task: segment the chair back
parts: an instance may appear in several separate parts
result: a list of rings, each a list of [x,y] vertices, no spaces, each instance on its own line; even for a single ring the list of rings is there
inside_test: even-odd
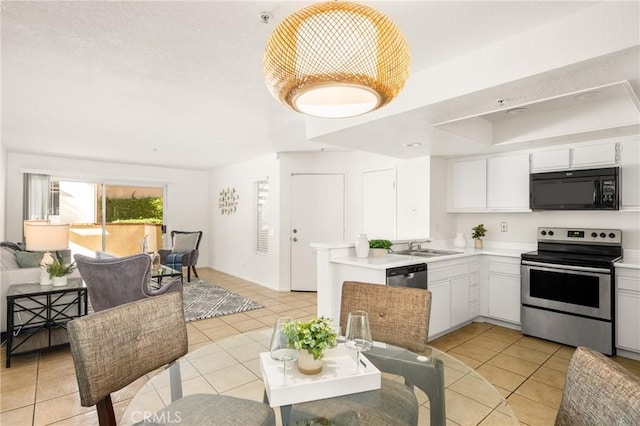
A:
[[[96,312],[149,297],[147,293],[150,280],[151,257],[145,254],[138,254],[125,257],[109,259],[98,259],[82,255],[76,254],[74,258],[81,276],[87,287],[89,297],[93,308]]]
[[[620,425],[640,425],[640,379],[612,360],[597,352],[585,347],[578,347],[573,354],[567,370],[566,380],[561,403],[555,423],[558,426],[599,425],[615,424]]]
[[[431,303],[431,292],[427,290],[404,287],[396,287],[384,285],[348,281],[343,283],[342,291],[340,324],[344,333],[349,311],[362,310],[369,312],[370,325],[373,339],[405,348],[415,352],[424,352],[427,343]]]
[[[199,250],[199,246],[203,233],[202,231],[177,231],[173,230],[175,231],[171,231],[172,247],[174,248],[174,252],[180,252],[187,253],[193,250]],[[175,247],[177,242],[176,237],[177,235],[181,235],[195,238],[195,247],[189,244],[191,246],[189,250],[181,250],[175,251]]]
[[[184,316],[182,294],[177,291],[168,294],[123,305],[91,315],[78,318],[68,322],[68,332],[71,350],[74,361],[82,406],[92,406],[146,374],[175,360],[186,354],[188,350],[187,331]]]

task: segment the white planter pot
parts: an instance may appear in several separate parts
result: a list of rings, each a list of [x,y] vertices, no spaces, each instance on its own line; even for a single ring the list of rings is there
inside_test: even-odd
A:
[[[68,276],[64,276],[62,277],[54,277],[52,278],[53,286],[66,286],[68,282]]]
[[[312,354],[303,348],[297,361],[299,371],[303,374],[311,375],[320,373],[322,370],[322,359],[315,360]]]
[[[371,248],[370,251],[373,257],[383,257],[387,255],[388,251],[388,249],[375,248]]]

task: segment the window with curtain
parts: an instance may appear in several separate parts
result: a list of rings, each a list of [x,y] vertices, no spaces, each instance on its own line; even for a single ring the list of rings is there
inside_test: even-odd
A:
[[[268,197],[268,180],[262,180],[255,182],[256,206],[256,219],[255,223],[256,227],[256,242],[255,249],[257,253],[266,254],[268,253],[268,244],[269,231],[266,216]]]
[[[48,219],[50,215],[56,213],[51,211],[52,203],[52,199],[51,176],[42,174],[28,173],[24,173],[24,179],[23,218],[26,220],[41,220]]]

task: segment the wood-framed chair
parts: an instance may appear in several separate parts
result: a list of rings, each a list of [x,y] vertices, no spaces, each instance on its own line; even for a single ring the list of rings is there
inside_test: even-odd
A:
[[[140,377],[177,360],[188,352],[187,330],[183,310],[182,293],[172,292],[167,294],[126,304],[76,319],[68,323],[68,332],[82,406],[88,407],[96,405],[100,426],[111,426],[117,424],[110,395],[128,385]],[[194,394],[175,400],[164,408],[150,415],[142,424],[157,424],[168,419],[180,418],[180,424],[189,425],[212,424],[263,425],[275,425],[275,414],[268,405],[255,401],[246,400],[229,396],[209,394]]]
[[[203,232],[201,231],[175,231],[171,231],[172,249],[161,249],[157,251],[160,256],[160,262],[174,269],[181,269],[186,266],[188,282],[190,282],[192,272],[197,279],[198,277],[196,266],[199,255],[199,247]]]

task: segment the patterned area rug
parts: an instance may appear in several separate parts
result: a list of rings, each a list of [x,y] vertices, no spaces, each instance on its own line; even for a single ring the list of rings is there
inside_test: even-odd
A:
[[[232,292],[214,285],[206,281],[195,278],[190,283],[185,280],[183,288],[183,294],[185,318],[187,322],[257,309],[264,307],[256,302]]]

